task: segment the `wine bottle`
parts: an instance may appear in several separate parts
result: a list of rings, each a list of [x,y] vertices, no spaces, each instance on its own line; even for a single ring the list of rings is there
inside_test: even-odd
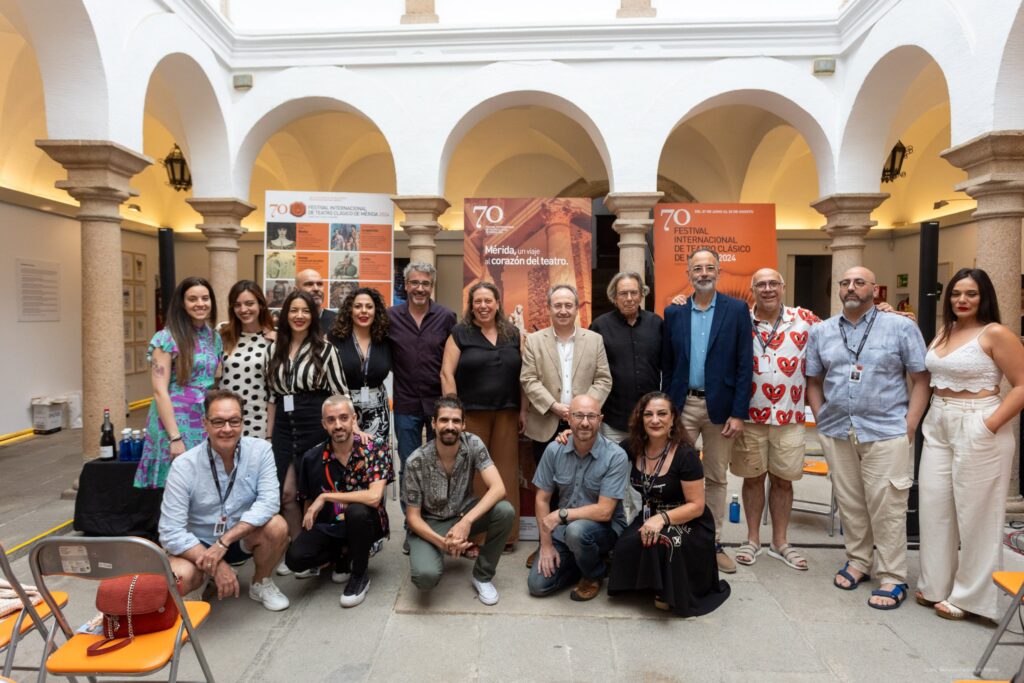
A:
[[[110,420],[110,413],[109,408],[104,408],[104,418],[101,430],[99,458],[103,460],[112,460],[116,458],[117,450],[115,438],[112,424]]]

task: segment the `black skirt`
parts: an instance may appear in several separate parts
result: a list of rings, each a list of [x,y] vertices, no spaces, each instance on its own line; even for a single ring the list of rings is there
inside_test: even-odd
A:
[[[279,485],[282,489],[289,465],[295,464],[309,449],[327,440],[328,436],[322,425],[321,411],[323,403],[330,394],[325,392],[303,392],[294,395],[294,411],[288,412],[284,411],[283,397],[277,397],[271,442],[274,454]]]

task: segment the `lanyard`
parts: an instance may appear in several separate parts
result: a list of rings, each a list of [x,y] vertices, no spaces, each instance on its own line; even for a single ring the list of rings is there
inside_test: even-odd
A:
[[[225,492],[222,491],[218,476],[216,471],[212,447],[209,441],[207,441],[207,449],[211,473],[217,492],[220,502],[222,522],[227,520],[226,509],[226,502],[232,491],[240,464],[240,442],[236,444],[234,456],[234,466]]]
[[[855,352],[854,362],[859,361],[859,357],[864,347],[878,314],[876,309],[867,325],[867,326],[860,342]],[[840,320],[839,328],[844,344],[849,351],[853,352],[853,349],[849,348],[848,336],[842,323]]]
[[[767,355],[767,349],[772,342],[785,314],[785,306],[783,305],[780,313],[772,328],[767,341],[765,341],[760,333],[756,335],[762,348],[762,353]]]
[[[372,340],[370,345],[368,345],[366,355],[364,356],[354,333],[352,338],[360,363],[362,386],[368,386],[367,378],[370,358],[372,351]]]
[[[642,503],[649,508],[651,507],[650,496],[653,486],[654,480],[658,477],[672,443],[669,439],[661,452],[652,472],[648,475],[646,471],[646,449],[641,454],[643,458],[640,463],[642,495]]]

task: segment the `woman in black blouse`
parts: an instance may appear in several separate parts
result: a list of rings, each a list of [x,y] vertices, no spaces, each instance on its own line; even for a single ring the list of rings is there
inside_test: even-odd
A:
[[[518,437],[525,422],[525,403],[520,385],[522,337],[503,310],[498,288],[490,282],[479,282],[470,288],[463,320],[453,328],[444,350],[441,373],[442,394],[457,394],[464,404],[466,430],[480,437],[484,442],[500,474],[509,500],[516,512],[516,517],[506,550],[511,550],[518,539],[519,517]],[[483,495],[481,482],[477,480],[477,494]]]
[[[719,579],[715,550],[715,527],[711,511],[705,506],[703,469],[697,453],[687,439],[679,414],[666,393],[650,392],[641,398],[629,420],[630,436],[622,444],[632,462],[630,484],[642,497],[640,512],[619,538],[614,549],[608,589],[609,595],[636,590],[652,590],[655,595],[655,606],[684,617],[707,614],[722,604],[730,594],[730,585]]]
[[[308,450],[328,438],[321,422],[321,410],[324,399],[333,394],[349,394],[336,350],[326,339],[319,325],[320,310],[311,295],[302,290],[295,290],[286,297],[281,309],[275,341],[270,347],[267,374],[270,402],[268,408],[268,428],[275,457],[279,482],[282,488],[281,507],[293,539],[300,531],[301,516],[296,497],[295,462]],[[279,574],[289,573],[283,563],[278,569]]]
[[[391,423],[387,392],[383,382],[391,370],[391,348],[388,342],[389,322],[385,303],[377,289],[362,287],[355,290],[344,299],[328,339],[338,351],[346,382],[356,409],[359,428],[374,436],[389,438]]]

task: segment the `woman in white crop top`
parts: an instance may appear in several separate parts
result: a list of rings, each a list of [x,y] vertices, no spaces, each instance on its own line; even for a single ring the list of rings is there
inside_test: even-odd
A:
[[[934,392],[923,426],[924,443],[920,471],[920,550],[921,578],[916,595],[917,603],[934,608],[938,616],[956,621],[971,613],[997,619],[997,593],[990,574],[1000,565],[1001,541],[1009,476],[1015,446],[1009,421],[1024,408],[1024,350],[1018,337],[1000,322],[995,290],[988,275],[981,269],[962,269],[953,276],[943,296],[944,325],[925,356]],[[1002,401],[999,396],[1001,379],[1005,376],[1012,388]]]

